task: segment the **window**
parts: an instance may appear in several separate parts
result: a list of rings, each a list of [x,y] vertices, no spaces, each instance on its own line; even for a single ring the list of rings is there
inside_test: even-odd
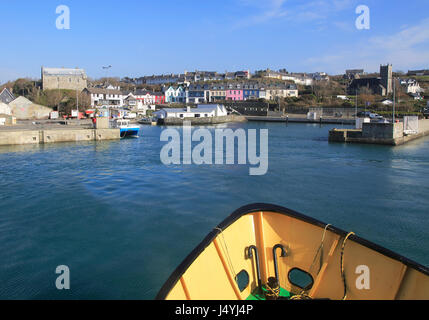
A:
[[[298,268],[295,268],[291,269],[288,275],[289,282],[293,285],[301,289],[306,290],[310,290],[312,287],[314,283],[313,277],[307,272],[304,271]]]
[[[249,280],[249,275],[246,270],[242,270],[241,272],[237,274],[236,279],[235,279],[237,284],[240,291],[241,292],[243,292],[248,286],[250,281]]]

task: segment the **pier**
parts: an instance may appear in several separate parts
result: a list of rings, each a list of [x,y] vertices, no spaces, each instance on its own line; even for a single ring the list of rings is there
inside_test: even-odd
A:
[[[9,126],[1,127],[0,132],[0,146],[15,145],[38,144],[44,144],[70,142],[92,141],[115,140],[120,139],[120,130],[109,128],[108,122],[100,121],[95,128],[85,122],[81,124],[73,123],[67,125],[51,122],[26,122],[19,124],[16,126]]]
[[[397,146],[423,137],[429,135],[429,119],[421,119],[419,122],[419,127],[417,132],[411,133],[406,133],[404,129],[404,122],[392,123],[364,123],[361,129],[334,129],[329,132],[329,142],[353,143],[374,144]]]

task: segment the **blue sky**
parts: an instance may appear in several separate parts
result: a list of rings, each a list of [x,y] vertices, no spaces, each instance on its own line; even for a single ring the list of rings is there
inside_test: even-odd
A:
[[[310,72],[323,71],[333,74],[339,74],[350,68],[363,68],[367,71],[377,71],[381,63],[392,63],[394,70],[429,68],[429,0],[400,1],[396,0],[242,0],[167,0],[159,1],[137,0],[85,0],[45,0],[41,1],[25,0],[16,1],[0,0],[2,47],[0,51],[0,83],[20,77],[40,78],[40,66],[53,67],[80,67],[86,69],[88,76],[94,78],[105,76],[102,66],[113,65],[108,76],[131,77],[164,73],[180,73],[197,69],[219,71],[271,69],[285,68],[293,72]],[[58,5],[67,5],[70,9],[71,30],[58,30],[55,23],[57,18],[56,9]],[[354,24],[358,16],[355,12],[357,5],[367,5],[370,10],[370,30],[358,30]]]

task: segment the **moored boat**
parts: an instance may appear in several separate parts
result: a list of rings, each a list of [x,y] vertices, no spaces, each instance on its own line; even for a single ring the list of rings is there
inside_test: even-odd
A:
[[[140,126],[134,126],[130,125],[130,121],[129,120],[121,119],[116,119],[114,122],[114,127],[120,129],[120,134],[121,138],[128,138],[126,137],[139,138]]]
[[[343,300],[429,300],[429,269],[400,255],[355,235],[283,207],[265,204],[254,204],[239,209],[212,231],[203,241],[182,263],[173,273],[157,295],[157,299],[178,300],[275,300],[318,299]]]
[[[143,118],[138,121],[140,123],[138,124],[146,125],[150,125],[154,126],[157,125],[157,119],[153,118]]]

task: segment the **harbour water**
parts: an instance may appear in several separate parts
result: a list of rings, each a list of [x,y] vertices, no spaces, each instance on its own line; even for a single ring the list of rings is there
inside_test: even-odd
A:
[[[427,266],[429,262],[429,138],[423,138],[399,147],[368,145],[345,145],[328,142],[328,133],[335,125],[267,123],[228,124],[231,128],[269,129],[269,170],[265,176],[250,176],[248,165],[179,165],[165,166],[160,160],[160,151],[165,142],[160,142],[161,127],[142,126],[141,138],[128,140],[5,147],[0,148],[0,299],[153,299],[167,277],[208,232],[237,208],[250,203],[265,202],[284,206],[356,234]],[[61,264],[70,268],[70,290],[57,291],[55,270]]]

